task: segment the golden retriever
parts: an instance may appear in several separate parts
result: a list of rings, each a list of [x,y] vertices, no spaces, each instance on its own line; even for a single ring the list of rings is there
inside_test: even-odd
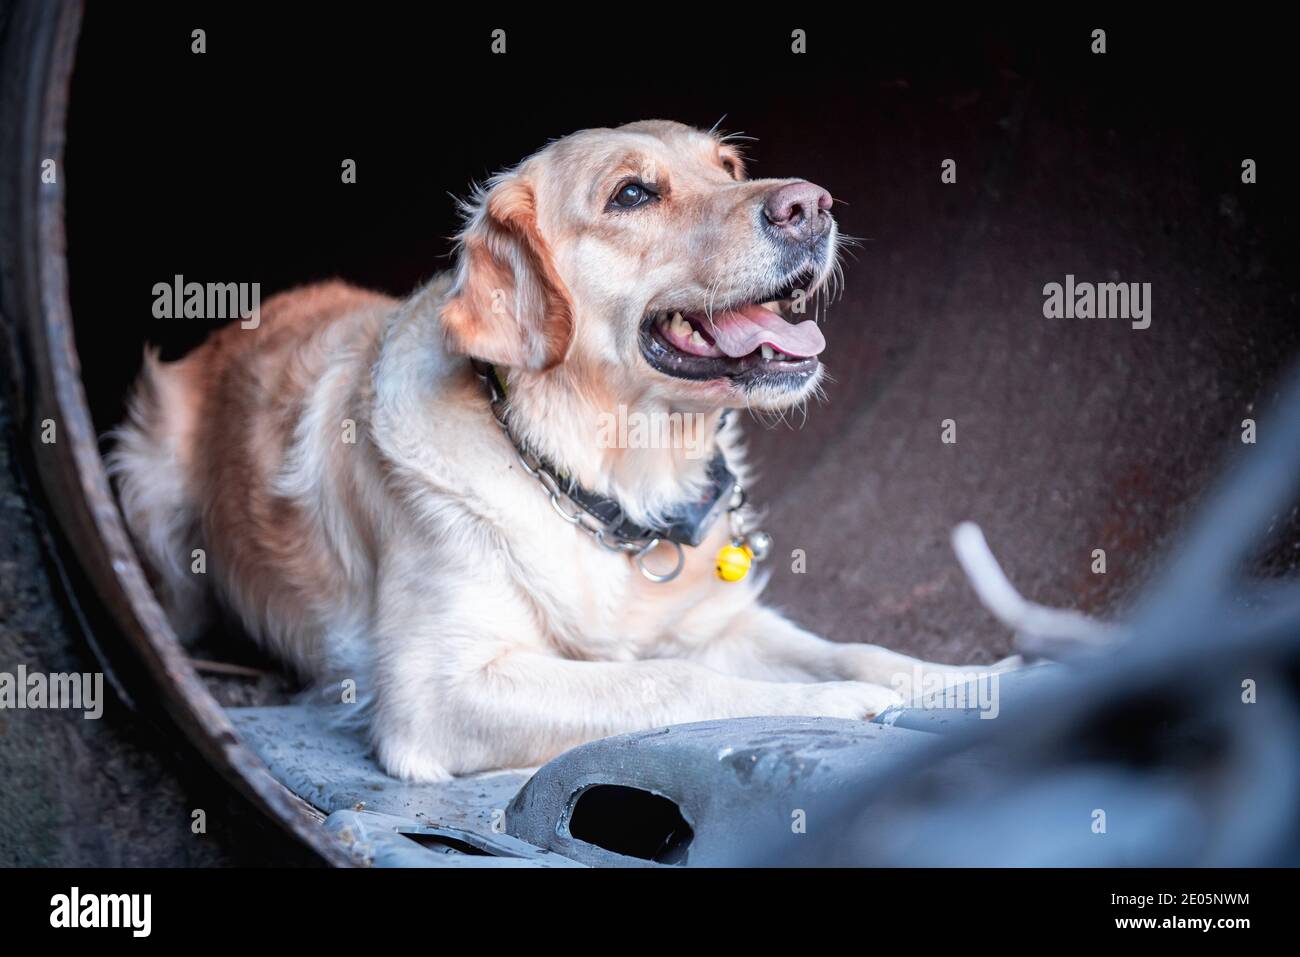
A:
[[[747,179],[741,157],[727,139],[672,122],[655,121],[570,134],[495,177],[468,202],[455,267],[402,302],[334,281],[280,294],[266,304],[256,329],[232,323],[177,363],[147,362],[110,460],[125,515],[179,635],[196,631],[206,582],[261,643],[365,720],[381,765],[395,777],[423,781],[499,767],[534,765],[586,740],[665,724],[755,715],[816,715],[863,719],[911,696],[922,675],[954,683],[981,672],[922,662],[872,645],[829,643],[758,603],[759,576],[722,581],[717,557],[753,518],[747,506],[712,523],[699,544],[618,547],[617,535],[599,541],[563,491],[574,486],[615,504],[630,524],[659,529],[683,502],[708,499],[716,453],[742,486],[748,484],[735,409],[782,410],[810,398],[822,374],[816,299],[835,268],[839,240],[828,191],[800,179]],[[609,423],[618,417],[670,423],[655,442],[610,441]],[[557,495],[523,467],[517,448],[563,477]]]

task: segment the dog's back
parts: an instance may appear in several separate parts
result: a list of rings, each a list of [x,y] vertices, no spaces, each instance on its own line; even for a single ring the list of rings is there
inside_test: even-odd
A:
[[[202,630],[209,605],[205,582],[213,579],[254,634],[266,639],[289,660],[309,670],[316,651],[297,640],[316,603],[303,601],[294,584],[306,584],[314,595],[340,573],[337,549],[321,548],[321,516],[303,507],[313,490],[286,488],[307,474],[311,483],[329,481],[318,462],[299,461],[324,437],[304,435],[306,429],[326,430],[342,443],[360,435],[365,423],[343,413],[366,380],[356,374],[374,348],[381,319],[394,300],[335,281],[278,294],[264,305],[256,329],[231,323],[178,362],[163,363],[154,350],[146,351],[143,369],[130,402],[128,422],[115,431],[109,462],[127,523],[148,565],[157,592],[178,635],[187,640]]]

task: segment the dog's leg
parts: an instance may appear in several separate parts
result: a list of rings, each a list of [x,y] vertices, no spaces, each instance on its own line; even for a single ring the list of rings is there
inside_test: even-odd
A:
[[[898,694],[878,685],[849,680],[818,683],[775,682],[720,673],[693,662],[677,660],[589,661],[562,658],[535,632],[534,617],[492,582],[474,581],[467,574],[448,588],[407,583],[386,593],[376,645],[373,738],[380,762],[391,775],[413,780],[439,780],[453,774],[540,763],[574,745],[600,737],[676,723],[745,716],[804,715],[865,719],[900,701]]]
[[[781,681],[819,681],[848,680],[883,685],[896,691],[907,701],[918,695],[1020,667],[1019,657],[1008,658],[991,665],[954,666],[925,661],[870,644],[830,642],[802,629],[772,609],[754,605],[737,614],[719,636],[698,646],[691,659],[727,674]]]
[[[814,715],[866,720],[900,700],[887,689],[863,682],[779,683],[721,674],[690,662],[667,660],[632,662],[579,662],[543,655],[518,654],[501,660],[491,675],[483,675],[479,689],[492,709],[480,765],[535,763],[583,741],[629,731],[694,721],[768,715]]]
[[[377,751],[388,773],[411,779],[433,779],[501,767],[521,767],[539,764],[577,744],[615,734],[692,721],[767,715],[813,715],[866,720],[901,699],[887,688],[861,682],[787,683],[763,681],[721,674],[687,661],[598,662],[574,661],[536,652],[512,651],[504,653],[488,667],[460,677],[454,692],[436,699],[416,693],[417,685],[382,689],[390,708],[411,718],[400,727],[375,726]]]

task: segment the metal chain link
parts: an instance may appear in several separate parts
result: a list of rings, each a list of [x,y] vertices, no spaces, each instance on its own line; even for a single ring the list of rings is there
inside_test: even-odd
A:
[[[515,441],[507,423],[499,410],[503,396],[494,378],[476,366],[475,373],[488,386],[491,399],[490,406],[494,420],[509,440],[523,469],[543,487],[555,512],[568,523],[585,532],[605,550],[626,554],[645,578],[653,582],[662,583],[676,579],[685,565],[685,556],[682,544],[655,537],[644,539],[627,539],[612,534],[613,529],[575,505],[575,512],[567,512],[561,502],[561,498],[566,498],[560,479],[537,457],[525,452],[521,444]],[[665,541],[676,550],[676,565],[671,571],[662,574],[651,571],[644,563],[645,557]]]

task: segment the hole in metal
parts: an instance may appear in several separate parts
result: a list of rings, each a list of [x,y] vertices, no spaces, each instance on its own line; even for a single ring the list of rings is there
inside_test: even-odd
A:
[[[595,785],[584,790],[578,797],[571,812],[568,828],[571,837],[619,854],[665,864],[684,863],[694,833],[674,802],[660,795],[635,788],[618,785]]]

